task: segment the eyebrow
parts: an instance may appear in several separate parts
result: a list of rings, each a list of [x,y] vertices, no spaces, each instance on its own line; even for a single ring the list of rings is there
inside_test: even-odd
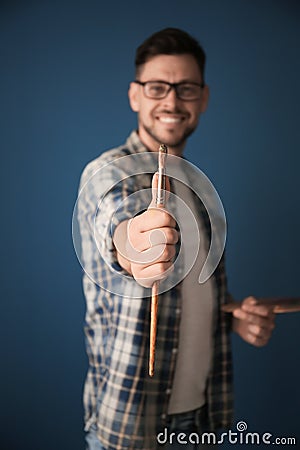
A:
[[[171,83],[171,84],[191,83],[201,84],[204,82],[202,81],[197,81],[185,78],[175,83]],[[151,78],[146,81],[148,82],[156,82],[169,83],[169,81],[161,79],[153,78]]]

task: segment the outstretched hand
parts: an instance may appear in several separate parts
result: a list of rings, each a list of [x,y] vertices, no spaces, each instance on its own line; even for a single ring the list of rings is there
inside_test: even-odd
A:
[[[120,264],[128,273],[132,275],[139,284],[145,287],[151,287],[155,281],[162,280],[168,276],[173,270],[173,262],[176,252],[176,244],[179,238],[175,219],[170,215],[166,209],[156,207],[156,193],[158,181],[158,175],[154,174],[152,182],[152,200],[148,208],[145,212],[119,224],[115,231],[114,238],[114,243],[117,253],[117,257]],[[168,177],[166,177],[166,189],[169,193],[170,187]]]

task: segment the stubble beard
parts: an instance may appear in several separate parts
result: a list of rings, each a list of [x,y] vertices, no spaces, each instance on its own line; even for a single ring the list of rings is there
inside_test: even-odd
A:
[[[162,140],[156,132],[150,127],[144,125],[143,127],[147,134],[160,145],[162,143],[174,149],[178,149],[181,151],[178,153],[182,153],[182,150],[185,145],[187,138],[192,135],[196,128],[196,126],[187,128],[181,138],[179,139],[174,136],[174,138],[170,137],[170,138],[166,140],[166,139]]]

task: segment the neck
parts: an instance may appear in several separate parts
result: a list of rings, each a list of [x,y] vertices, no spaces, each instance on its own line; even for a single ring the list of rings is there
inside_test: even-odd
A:
[[[160,144],[165,144],[168,148],[168,154],[170,154],[178,157],[182,157],[184,152],[185,142],[177,146],[168,145],[168,143],[166,142],[161,142],[149,136],[141,130],[140,129],[137,131],[141,141],[149,151],[156,152],[158,152]]]

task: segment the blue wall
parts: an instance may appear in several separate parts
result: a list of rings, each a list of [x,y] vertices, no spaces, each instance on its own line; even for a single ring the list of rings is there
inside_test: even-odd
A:
[[[84,300],[81,288],[81,270],[73,249],[71,235],[71,216],[80,174],[84,165],[105,149],[120,144],[136,124],[135,115],[128,110],[127,87],[133,76],[134,49],[150,33],[166,26],[177,26],[188,30],[203,43],[208,55],[207,81],[211,88],[210,106],[187,149],[187,156],[211,178],[219,192],[225,207],[228,223],[227,259],[230,288],[235,297],[241,299],[249,294],[260,296],[282,295],[299,296],[299,253],[300,247],[299,176],[299,78],[300,10],[298,1],[194,0],[144,3],[139,1],[108,3],[93,1],[2,1],[0,9],[1,83],[1,218],[2,253],[1,276],[1,340],[2,344],[0,446],[4,450],[83,450],[81,394],[87,365],[82,328],[84,313]],[[234,337],[236,420],[246,420],[250,431],[270,432],[275,436],[297,436],[300,445],[299,412],[300,408],[299,313],[279,316],[272,341],[265,349],[255,349]]]

